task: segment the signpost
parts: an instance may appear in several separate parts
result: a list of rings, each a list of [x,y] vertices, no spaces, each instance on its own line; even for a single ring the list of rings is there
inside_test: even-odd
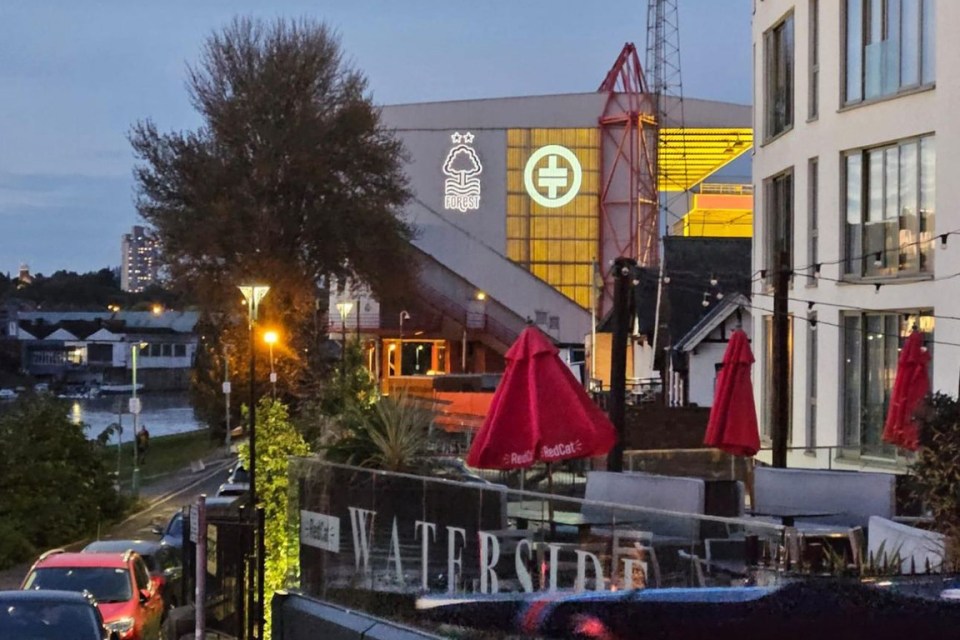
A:
[[[207,537],[206,514],[205,495],[201,494],[198,499],[190,519],[191,539],[196,542],[195,583],[195,601],[196,605],[195,630],[195,640],[205,640],[205,614],[206,592],[205,586],[207,567],[207,551],[206,547]]]

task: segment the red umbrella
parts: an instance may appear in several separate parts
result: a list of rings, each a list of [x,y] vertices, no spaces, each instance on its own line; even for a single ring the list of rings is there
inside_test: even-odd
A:
[[[615,429],[607,417],[592,401],[559,356],[557,348],[536,327],[527,327],[506,354],[507,367],[491,402],[490,408],[468,454],[467,463],[477,468],[508,469],[529,467],[537,461],[551,462],[606,454],[616,442]]]
[[[754,360],[746,334],[741,330],[735,330],[731,335],[723,360],[723,364],[717,379],[714,399],[703,444],[714,447],[735,455],[752,456],[756,454],[760,447],[759,433],[751,380],[751,367]]]
[[[885,441],[906,449],[915,450],[919,447],[917,424],[914,419],[914,413],[919,404],[928,393],[930,388],[930,382],[928,374],[929,353],[924,349],[922,333],[914,330],[905,341],[898,360],[896,375],[882,438]]]

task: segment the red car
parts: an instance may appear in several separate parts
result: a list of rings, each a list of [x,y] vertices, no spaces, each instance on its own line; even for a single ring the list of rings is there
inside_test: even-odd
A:
[[[107,629],[118,634],[120,640],[159,640],[164,606],[157,578],[152,579],[142,558],[136,552],[110,553],[68,553],[61,550],[54,550],[44,554],[36,561],[24,580],[22,589],[50,589],[90,593],[96,600]]]

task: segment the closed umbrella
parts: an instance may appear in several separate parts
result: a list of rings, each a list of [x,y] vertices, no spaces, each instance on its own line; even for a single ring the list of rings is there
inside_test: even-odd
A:
[[[717,378],[715,393],[704,441],[705,444],[739,456],[754,456],[760,448],[760,441],[751,378],[751,370],[754,360],[746,333],[738,329],[732,333],[725,352],[721,369]]]
[[[885,425],[882,437],[884,441],[912,451],[918,450],[919,445],[918,429],[914,416],[915,411],[930,389],[928,370],[930,355],[923,346],[922,332],[914,331],[909,335],[902,348],[898,360],[895,380]]]
[[[467,459],[469,465],[480,468],[497,469],[527,468],[539,461],[549,462],[605,455],[617,441],[614,427],[607,417],[593,402],[558,355],[558,348],[535,327],[527,327],[505,355],[507,362],[505,373],[494,394],[489,411],[471,447]]]

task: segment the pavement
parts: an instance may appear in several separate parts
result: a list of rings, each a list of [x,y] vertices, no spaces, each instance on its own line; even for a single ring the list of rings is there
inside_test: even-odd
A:
[[[236,458],[224,447],[219,447],[201,460],[197,460],[180,470],[165,474],[143,478],[140,493],[141,507],[127,516],[124,520],[114,524],[107,530],[100,532],[103,537],[110,537],[110,532],[127,528],[131,522],[140,520],[172,501],[224,473]],[[0,571],[0,589],[17,589],[34,561],[33,560]],[[91,536],[61,546],[68,551],[79,550],[92,540]]]

